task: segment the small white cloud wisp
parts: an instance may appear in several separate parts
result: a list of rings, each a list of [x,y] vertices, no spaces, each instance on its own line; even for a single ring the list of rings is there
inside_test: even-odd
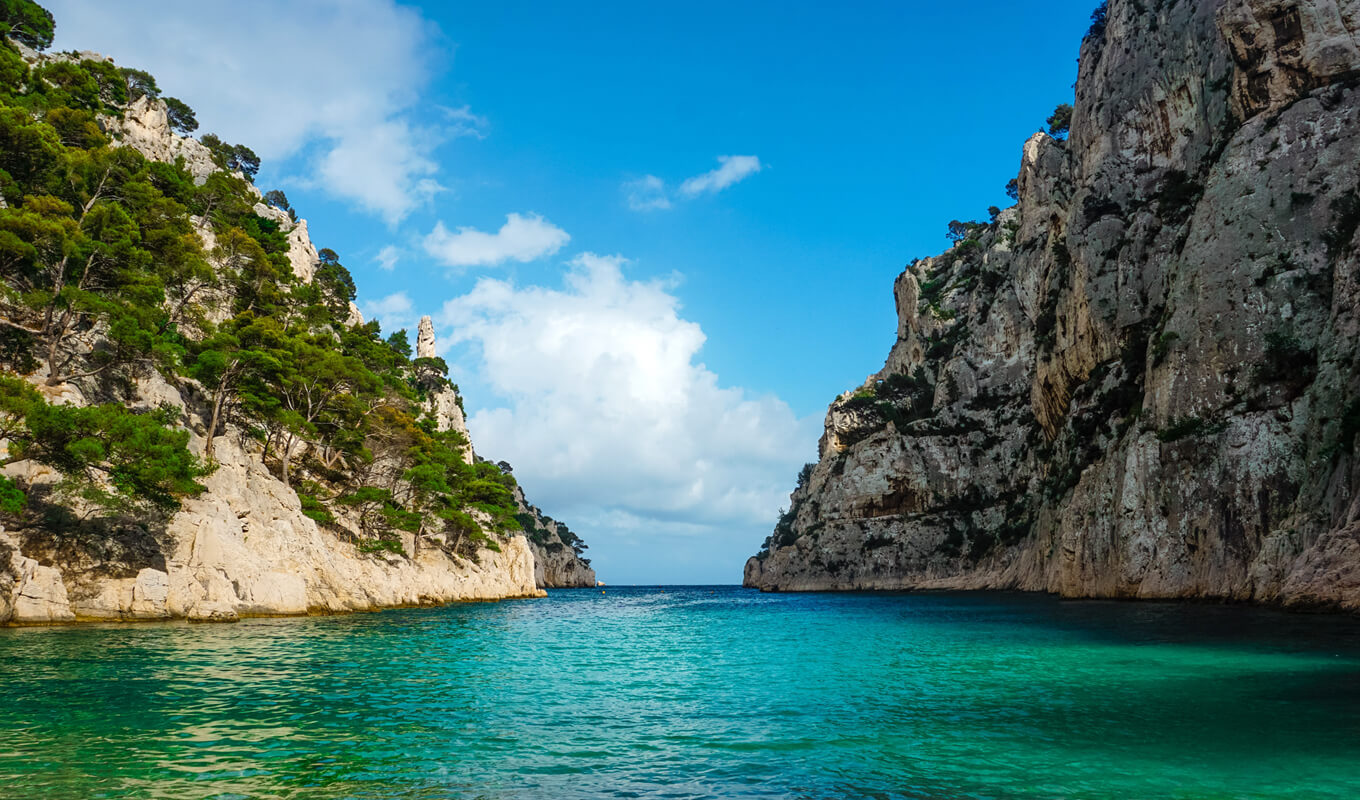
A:
[[[647,175],[641,178],[625,182],[624,189],[629,207],[636,211],[666,210],[672,207],[672,203],[668,195],[664,180],[654,175]]]
[[[629,208],[635,211],[651,211],[672,209],[675,200],[688,200],[704,194],[714,194],[760,171],[764,167],[757,156],[718,156],[719,168],[687,179],[673,192],[660,177],[649,174],[637,179],[625,181],[622,186]]]
[[[392,272],[399,262],[402,254],[400,249],[394,245],[386,245],[379,251],[374,260],[383,271]]]
[[[707,173],[689,178],[682,183],[679,190],[682,195],[692,197],[707,193],[716,193],[762,170],[762,165],[758,157],[751,155],[737,156],[727,155],[718,157],[719,167]]]
[[[527,262],[557,253],[570,239],[569,234],[537,214],[522,215],[511,212],[502,227],[492,234],[469,227],[460,227],[453,233],[440,221],[423,242],[424,250],[439,262],[450,267],[493,266],[510,261]]]

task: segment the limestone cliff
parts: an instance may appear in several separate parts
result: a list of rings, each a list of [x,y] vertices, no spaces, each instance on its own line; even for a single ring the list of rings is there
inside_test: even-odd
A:
[[[130,508],[106,514],[65,487],[62,474],[37,460],[15,457],[11,442],[0,440],[5,484],[27,492],[28,509],[6,506],[0,533],[0,624],[39,624],[80,620],[192,619],[231,620],[241,616],[320,613],[456,601],[542,596],[542,585],[568,585],[586,566],[545,550],[514,526],[513,511],[529,509],[521,491],[475,458],[459,397],[435,351],[430,319],[421,320],[415,360],[406,362],[401,343],[390,343],[389,391],[374,384],[370,409],[350,409],[348,419],[384,418],[388,427],[349,439],[337,416],[330,442],[316,432],[324,420],[297,412],[270,428],[235,401],[233,413],[222,412],[222,389],[186,367],[202,338],[230,319],[257,319],[257,304],[241,315],[240,285],[252,247],[258,264],[281,270],[272,291],[289,293],[300,315],[276,327],[313,325],[303,343],[313,351],[380,345],[375,324],[365,326],[342,268],[321,258],[304,221],[270,203],[238,172],[183,229],[202,246],[176,249],[189,261],[201,252],[211,270],[163,292],[180,317],[162,315],[161,332],[177,324],[170,358],[108,363],[119,332],[92,312],[53,338],[17,298],[13,261],[6,262],[0,316],[7,329],[6,374],[20,373],[53,406],[121,405],[136,415],[164,416],[187,433],[189,452],[211,466],[199,489],[162,513]],[[107,147],[133,149],[148,161],[176,165],[139,185],[142,192],[173,191],[179,176],[200,188],[224,171],[219,153],[171,129],[164,101],[144,95],[120,107],[105,104],[84,151],[52,149],[49,157],[60,161],[68,153],[118,164],[120,180],[143,173],[139,164],[108,155],[100,131],[108,133]],[[414,514],[415,496],[372,495],[372,489],[415,468],[403,459],[402,446],[436,436],[454,444],[451,471],[470,476],[466,498],[433,514]],[[37,72],[45,65],[67,61],[99,78],[105,58],[89,53],[49,57],[21,49],[34,74],[24,92],[45,80],[49,93],[66,72]],[[53,374],[52,363],[14,355],[48,336],[68,370]],[[30,213],[31,200],[6,183],[3,214]],[[46,137],[42,112],[0,119]],[[62,107],[65,96],[53,93],[35,103],[94,120],[95,115]],[[94,192],[83,211],[120,204],[121,197]],[[7,436],[18,430],[13,404],[5,406]],[[98,478],[92,487],[110,489],[118,479]],[[239,206],[225,224],[222,208],[231,202]],[[178,197],[188,204],[196,190],[180,188]],[[504,492],[508,511],[500,512],[495,492]],[[362,472],[371,495],[355,490]],[[230,197],[233,185],[243,187],[244,201]],[[424,479],[443,480],[427,463]],[[300,438],[281,450],[279,436]],[[398,444],[381,450],[384,435]],[[162,209],[186,208],[166,200]]]
[[[582,555],[586,547],[585,543],[564,524],[546,515],[538,508],[529,504],[520,488],[516,487],[515,499],[520,511],[517,516],[534,556],[536,586],[541,589],[595,587],[598,578],[590,564],[590,560]]]
[[[1112,0],[1083,43],[1070,134],[1065,140],[1039,133],[1024,145],[1016,205],[987,222],[957,226],[958,243],[941,256],[913,262],[895,281],[899,328],[884,368],[830,406],[818,461],[802,474],[790,508],[760,554],[746,563],[745,584],[769,590],[1012,588],[1096,597],[1213,598],[1360,611],[1360,241],[1360,0]]]
[[[514,490],[514,499],[518,511],[516,518],[525,534],[534,559],[534,583],[539,589],[554,588],[592,587],[596,585],[596,575],[588,560],[580,555],[587,545],[563,524],[553,519],[528,502],[522,489],[517,485]],[[430,411],[442,429],[458,431],[470,440],[463,453],[466,463],[472,464],[478,460],[472,445],[461,398],[455,388],[445,386],[433,389],[430,394]],[[438,359],[432,319],[428,315],[420,319],[417,330],[416,353],[418,359]],[[510,466],[501,462],[500,468],[509,473]]]

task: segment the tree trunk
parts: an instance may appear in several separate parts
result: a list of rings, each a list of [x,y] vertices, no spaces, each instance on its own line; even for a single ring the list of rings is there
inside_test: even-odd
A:
[[[281,458],[282,476],[282,480],[286,486],[291,488],[290,477],[290,465],[291,457],[294,445],[294,438],[290,434],[285,441]]]
[[[215,393],[211,418],[207,433],[205,447],[205,457],[210,464],[214,462],[214,440],[226,408],[232,383],[236,375],[241,362],[239,358],[229,365],[222,375]],[[266,442],[266,453],[268,448],[268,442]]]
[[[215,463],[214,454],[214,441],[219,424],[224,404],[224,392],[220,387],[217,396],[214,400],[210,423],[207,430],[204,454],[206,460],[210,463]]]

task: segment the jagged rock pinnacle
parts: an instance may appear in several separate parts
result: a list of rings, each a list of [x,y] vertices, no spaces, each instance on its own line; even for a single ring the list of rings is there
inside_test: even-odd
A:
[[[436,358],[435,339],[431,317],[427,315],[421,318],[419,323],[416,346],[416,354],[418,358]]]

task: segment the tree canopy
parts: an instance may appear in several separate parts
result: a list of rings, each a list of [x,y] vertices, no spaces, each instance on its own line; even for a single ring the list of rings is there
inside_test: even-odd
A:
[[[53,15],[47,10],[31,0],[0,0],[0,32],[29,47],[41,51],[50,46],[54,38],[55,26]]]
[[[184,135],[196,130],[199,125],[194,111],[184,102],[174,97],[167,97],[163,99],[166,106],[168,123],[173,130]],[[255,168],[258,169],[258,159],[256,159]]]
[[[1073,107],[1069,104],[1059,104],[1047,120],[1048,132],[1055,137],[1065,138],[1070,129],[1073,111]]]
[[[181,498],[198,493],[228,431],[261,454],[267,467],[298,492],[305,513],[323,525],[358,519],[361,549],[400,551],[399,534],[471,556],[478,546],[495,547],[494,534],[517,529],[514,477],[491,463],[471,463],[468,440],[456,431],[440,430],[430,394],[450,388],[443,360],[413,358],[405,330],[384,338],[377,323],[351,324],[354,280],[335,251],[323,248],[315,274],[307,283],[292,271],[287,222],[255,214],[258,193],[248,183],[260,166],[253,150],[207,133],[201,139],[221,169],[197,183],[181,163],[150,162],[133,147],[113,147],[96,115],[117,118],[137,98],[161,99],[174,129],[186,134],[198,127],[191,108],[161,94],[154,75],[96,60],[51,61],[30,70],[11,45],[0,48],[0,356],[0,462],[35,461],[62,475],[57,495],[74,506],[120,512],[174,508]],[[189,409],[129,410],[135,380],[153,374],[177,386]],[[31,504],[32,486],[0,477],[0,515],[23,515]],[[94,403],[83,407],[50,404],[37,387],[74,384]],[[31,3],[0,0],[12,37],[18,15],[33,29]],[[203,457],[190,453],[188,425],[202,419]],[[272,190],[265,201],[292,212],[284,192]]]

